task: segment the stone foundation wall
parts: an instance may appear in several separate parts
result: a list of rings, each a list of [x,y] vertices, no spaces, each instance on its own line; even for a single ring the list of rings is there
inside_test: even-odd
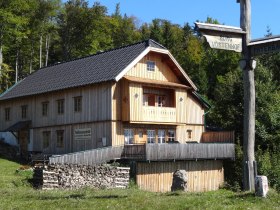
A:
[[[36,173],[34,173],[34,179],[39,180],[41,176],[41,185],[42,189],[76,189],[84,187],[90,187],[102,189],[106,188],[124,188],[128,187],[129,179],[130,168],[124,167],[117,167],[109,165],[89,166],[79,165],[58,164],[54,165],[48,165],[43,168],[39,169],[35,169]],[[39,171],[42,170],[42,173]]]

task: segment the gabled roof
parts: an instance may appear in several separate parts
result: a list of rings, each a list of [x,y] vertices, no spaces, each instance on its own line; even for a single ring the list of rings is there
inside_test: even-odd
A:
[[[193,83],[166,48],[153,40],[149,39],[141,42],[115,49],[70,61],[42,68],[35,72],[16,84],[1,95],[0,100],[4,100],[21,97],[35,95],[43,93],[61,90],[76,87],[111,81],[119,81],[126,73],[130,69],[148,53],[151,51],[167,54],[177,67],[187,82],[193,89],[197,89]]]

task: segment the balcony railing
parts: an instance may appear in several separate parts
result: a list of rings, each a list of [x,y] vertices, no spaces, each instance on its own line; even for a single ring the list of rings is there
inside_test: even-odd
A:
[[[186,160],[190,160],[233,159],[235,158],[235,145],[227,143],[215,143],[211,144],[207,143],[193,143],[181,144],[173,143],[171,144],[165,143],[163,144],[154,144],[132,145],[127,145],[115,147],[108,147],[79,152],[68,154],[60,155],[56,155],[49,158],[49,162],[52,164],[60,163],[61,164],[73,164],[94,165],[103,163],[118,159],[122,159],[144,161],[165,161]]]
[[[159,107],[147,106],[143,106],[143,121],[161,122],[176,122],[176,108],[166,107]]]
[[[170,144],[166,143],[164,144],[156,144],[134,145],[125,145],[124,150],[122,154],[122,158],[126,159],[145,160],[153,161],[176,160],[184,160],[205,159],[235,159],[235,145],[227,143],[208,144],[200,143],[194,143],[180,144],[174,143]]]

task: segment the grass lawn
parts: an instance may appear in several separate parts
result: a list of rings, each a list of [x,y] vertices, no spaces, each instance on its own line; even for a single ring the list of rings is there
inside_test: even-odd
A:
[[[27,180],[32,176],[30,171],[17,171],[22,165],[0,158],[0,210],[17,209],[19,210],[24,209],[32,210],[31,209],[81,209],[108,209],[112,210],[133,209],[159,209],[163,210],[170,209],[254,209],[280,209],[280,195],[271,189],[267,199],[259,198],[249,193],[236,193],[226,190],[221,190],[213,192],[199,193],[185,193],[181,192],[171,193],[155,193],[147,192],[134,188],[123,190],[116,189],[110,190],[96,190],[88,188],[77,190],[68,190],[46,191],[33,189]]]

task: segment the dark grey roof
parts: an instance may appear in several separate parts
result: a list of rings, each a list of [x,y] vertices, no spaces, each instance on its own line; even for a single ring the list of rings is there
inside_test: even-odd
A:
[[[115,80],[115,78],[149,46],[162,49],[167,49],[153,40],[149,39],[138,43],[107,51],[86,57],[81,58],[71,61],[58,64],[40,69],[16,84],[1,95],[0,100],[4,100],[14,98],[39,94],[64,89],[98,83]]]

